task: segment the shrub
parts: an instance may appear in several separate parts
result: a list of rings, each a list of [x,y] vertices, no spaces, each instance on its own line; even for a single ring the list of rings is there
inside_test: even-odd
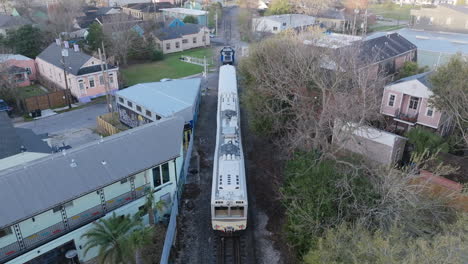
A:
[[[159,61],[164,59],[164,55],[162,51],[157,49],[153,49],[152,53],[151,54],[151,60],[154,61]]]

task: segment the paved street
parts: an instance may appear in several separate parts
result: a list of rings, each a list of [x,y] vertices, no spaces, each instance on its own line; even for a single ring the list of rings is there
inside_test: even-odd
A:
[[[94,132],[96,125],[96,117],[107,112],[105,103],[99,103],[95,104],[91,104],[81,109],[74,110],[37,120],[15,124],[16,127],[27,128],[32,129],[37,134],[42,134],[47,133],[51,139],[52,145],[62,145],[62,143],[75,147],[100,138],[100,136]]]

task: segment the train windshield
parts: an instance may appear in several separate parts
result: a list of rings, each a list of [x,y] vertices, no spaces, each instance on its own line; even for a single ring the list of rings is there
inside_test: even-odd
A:
[[[229,213],[228,207],[215,207],[215,217],[226,217],[230,214]]]
[[[231,207],[231,216],[236,217],[243,217],[244,215],[244,207]]]
[[[244,215],[244,207],[232,207],[231,206],[230,211],[228,207],[215,207],[215,217],[243,217]]]

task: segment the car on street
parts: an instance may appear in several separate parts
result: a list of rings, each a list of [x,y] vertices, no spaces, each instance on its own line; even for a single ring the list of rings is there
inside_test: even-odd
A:
[[[4,100],[0,99],[0,112],[6,111],[9,115],[10,115],[13,109],[12,107],[8,106],[8,105]]]

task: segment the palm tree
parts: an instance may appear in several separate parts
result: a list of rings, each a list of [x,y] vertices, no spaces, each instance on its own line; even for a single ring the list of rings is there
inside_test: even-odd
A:
[[[152,190],[150,189],[147,190],[145,205],[144,206],[145,210],[148,214],[149,218],[149,224],[152,226],[156,225],[155,224],[154,205],[155,207],[154,198],[154,194]]]
[[[86,255],[91,248],[98,247],[98,262],[102,264],[112,263],[113,264],[137,263],[139,258],[138,254],[139,250],[143,245],[147,244],[150,239],[152,232],[152,228],[144,228],[139,218],[137,217],[131,218],[130,215],[116,217],[115,211],[109,219],[100,219],[91,230],[90,230],[81,236],[89,240],[84,244],[85,250],[84,254]]]

